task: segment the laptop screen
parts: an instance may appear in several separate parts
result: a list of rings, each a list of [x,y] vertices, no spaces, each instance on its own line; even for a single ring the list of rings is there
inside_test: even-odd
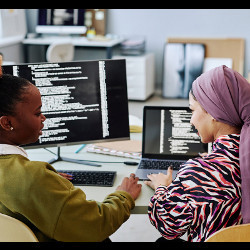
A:
[[[144,106],[143,123],[143,134],[142,157],[147,158],[169,159],[186,160],[198,156],[198,153],[207,152],[208,148],[207,144],[203,144],[197,134],[197,130],[190,124],[191,114],[192,116],[191,110],[187,107],[176,107],[154,106]]]

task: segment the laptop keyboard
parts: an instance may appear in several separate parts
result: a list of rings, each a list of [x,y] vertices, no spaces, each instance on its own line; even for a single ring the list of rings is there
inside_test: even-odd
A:
[[[167,170],[169,166],[172,166],[173,168],[173,170],[179,170],[181,164],[183,164],[183,162],[177,161],[162,160],[158,160],[142,159],[140,163],[138,168],[141,169],[158,169]]]
[[[94,186],[105,186],[112,187],[116,176],[116,171],[95,171],[69,170],[58,170],[58,172],[71,174],[72,176],[72,180],[69,180],[75,185]]]

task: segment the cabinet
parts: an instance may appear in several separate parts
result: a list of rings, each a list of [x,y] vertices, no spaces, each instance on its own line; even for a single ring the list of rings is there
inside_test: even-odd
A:
[[[154,93],[155,85],[155,59],[153,53],[148,53],[138,56],[125,56],[119,55],[113,56],[113,59],[125,59],[126,61],[127,82],[128,96],[128,100],[139,100],[143,101],[145,100]]]

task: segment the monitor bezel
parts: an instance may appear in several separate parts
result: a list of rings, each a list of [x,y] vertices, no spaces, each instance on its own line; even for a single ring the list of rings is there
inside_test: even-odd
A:
[[[130,130],[128,125],[128,136],[124,136],[120,137],[103,139],[91,140],[73,141],[75,142],[52,143],[46,144],[48,143],[36,144],[39,139],[35,142],[28,145],[20,145],[22,148],[29,149],[49,148],[54,147],[61,147],[78,145],[85,144],[89,144],[106,142],[119,141],[130,140]],[[124,61],[125,69],[125,76],[126,74],[126,66],[125,59],[101,59],[97,60],[85,60],[71,61],[74,63],[88,62],[107,61]],[[37,63],[22,63],[10,65],[3,65],[3,73],[5,67],[20,66],[30,65],[39,64],[52,64],[54,63],[44,62],[41,62]],[[128,108],[128,115],[127,119],[129,123],[129,106]],[[58,62],[59,64],[68,63],[72,63],[70,62]],[[126,80],[126,93],[127,93],[128,93],[127,88],[127,78]],[[126,100],[128,104],[128,94],[127,94],[126,99]]]
[[[87,27],[85,26],[63,26],[59,25],[55,26],[51,25],[37,25],[36,28],[36,33],[43,34],[55,34],[55,35],[59,34],[66,35],[77,34],[82,35],[80,34],[85,34],[87,30]]]
[[[42,19],[41,15],[45,9],[38,9],[37,18],[37,23],[35,29],[36,33],[41,34],[45,34],[64,35],[82,35],[86,33],[87,29],[87,28],[84,24],[84,19],[83,21],[83,25],[81,24],[47,24],[47,20],[46,19],[46,24],[41,23],[40,19]],[[78,12],[79,12],[79,9],[73,9]],[[46,11],[48,10],[50,9],[46,9]],[[84,9],[81,10],[85,11]]]

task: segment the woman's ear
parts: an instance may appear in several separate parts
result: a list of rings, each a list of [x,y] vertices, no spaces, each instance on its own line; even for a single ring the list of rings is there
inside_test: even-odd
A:
[[[216,122],[217,121],[213,116],[208,113],[208,114],[210,117],[212,122]]]
[[[212,122],[219,122],[214,118],[212,117]]]
[[[11,124],[11,122],[8,117],[9,116],[1,116],[0,119],[0,125],[4,130],[9,131],[13,130],[13,128]]]

